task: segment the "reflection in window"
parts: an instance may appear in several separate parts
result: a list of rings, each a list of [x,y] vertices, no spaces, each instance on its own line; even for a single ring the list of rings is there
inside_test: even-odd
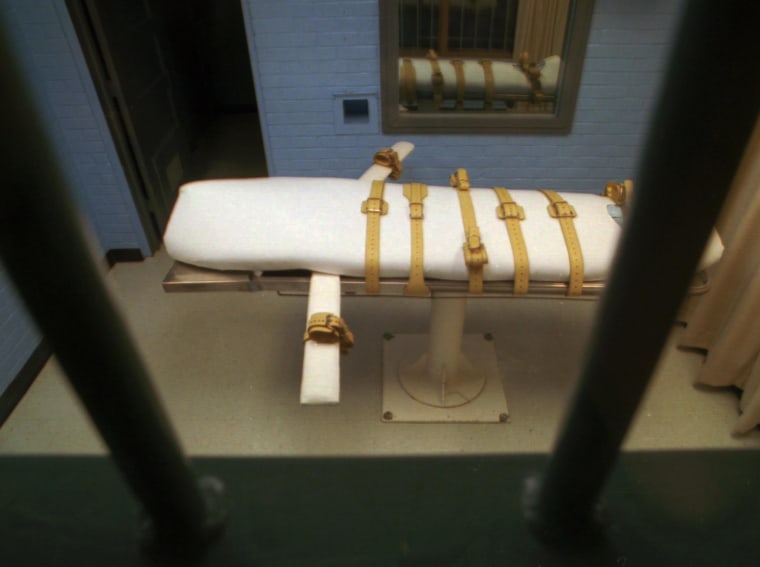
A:
[[[389,131],[568,131],[572,118],[594,0],[381,0],[381,39],[383,99],[383,129]]]
[[[562,58],[562,52],[570,0],[521,1],[517,0],[401,0],[398,5],[399,37],[399,97],[404,111],[464,111],[469,110],[512,111],[522,113],[553,113]],[[516,45],[518,56],[513,57]]]

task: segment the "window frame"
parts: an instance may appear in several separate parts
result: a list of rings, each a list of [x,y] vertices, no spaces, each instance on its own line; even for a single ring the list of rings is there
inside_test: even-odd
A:
[[[431,134],[491,134],[503,133],[526,134],[567,134],[571,132],[595,0],[573,0],[568,16],[568,30],[565,41],[564,56],[560,72],[560,84],[554,114],[526,113],[522,114],[493,111],[463,112],[431,112],[419,113],[399,111],[398,60],[399,56],[398,35],[398,0],[379,0],[380,12],[380,50],[382,131],[387,134],[406,133]]]

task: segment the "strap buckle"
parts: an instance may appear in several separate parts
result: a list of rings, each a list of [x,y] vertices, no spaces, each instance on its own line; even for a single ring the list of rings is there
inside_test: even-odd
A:
[[[617,206],[624,206],[629,198],[628,192],[628,188],[625,183],[619,183],[612,181],[606,184],[603,195],[611,199]]]
[[[410,202],[410,219],[415,220],[420,220],[424,219],[423,206],[421,202]]]
[[[423,184],[413,183],[415,184],[404,185],[403,191],[404,195],[409,201],[410,215],[410,219],[415,220],[420,220],[424,219],[423,206],[423,200],[427,197],[428,193],[427,186]]]
[[[470,227],[466,232],[466,241],[463,246],[465,262],[469,268],[479,268],[488,263],[488,258],[485,246],[481,241],[479,229],[476,227]]]
[[[508,202],[503,202],[498,206],[496,208],[496,212],[499,219],[506,220],[512,219],[523,220],[526,218],[523,207],[512,201]]]
[[[450,185],[456,189],[462,191],[468,191],[470,188],[470,184],[468,176],[466,169],[462,168],[458,168],[457,171],[450,176]]]
[[[354,345],[354,335],[349,329],[343,318],[331,313],[325,312],[319,312],[311,315],[307,324],[306,332],[304,334],[304,341],[312,340],[318,343],[327,344],[340,343],[340,350],[345,355]]]
[[[434,87],[442,87],[444,83],[443,75],[440,69],[438,62],[438,56],[434,49],[429,49],[427,55],[427,57],[431,64],[432,71],[431,76],[431,82]]]
[[[578,216],[573,206],[563,200],[560,201],[555,201],[549,204],[547,208],[549,215],[553,218],[574,218]]]
[[[375,153],[374,158],[374,163],[381,166],[390,168],[392,170],[389,176],[393,179],[397,179],[401,175],[403,168],[397,152],[392,148],[385,148]]]
[[[364,214],[373,214],[386,215],[388,212],[388,204],[384,199],[373,197],[371,197],[366,200],[362,202],[361,212]]]

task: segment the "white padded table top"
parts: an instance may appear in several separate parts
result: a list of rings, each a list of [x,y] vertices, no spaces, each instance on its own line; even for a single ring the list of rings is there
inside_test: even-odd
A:
[[[366,217],[361,211],[361,204],[369,195],[371,182],[336,178],[280,178],[215,180],[194,182],[182,186],[164,238],[167,253],[176,260],[201,267],[223,270],[279,270],[302,269],[338,275],[364,277]],[[468,280],[468,273],[463,256],[464,233],[456,189],[443,186],[428,186],[429,196],[424,202],[424,255],[425,277],[449,280]],[[548,215],[548,199],[536,190],[510,190],[513,199],[525,209],[526,219],[521,224],[529,256],[531,281],[567,281],[569,274],[568,257],[559,222]],[[609,198],[590,194],[559,192],[576,210],[575,226],[582,248],[585,266],[584,281],[603,281],[606,277],[621,229],[608,213]],[[380,221],[380,276],[386,278],[407,278],[410,265],[410,227],[408,202],[402,193],[402,184],[386,183],[384,196],[390,211]],[[491,189],[473,188],[471,192],[477,220],[489,259],[484,268],[485,281],[512,280],[514,269],[512,252],[504,222],[496,217],[497,197]]]

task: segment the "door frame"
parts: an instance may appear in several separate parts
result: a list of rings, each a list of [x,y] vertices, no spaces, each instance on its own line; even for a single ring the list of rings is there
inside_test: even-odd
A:
[[[117,153],[121,163],[138,216],[150,250],[154,252],[159,249],[162,243],[162,234],[151,211],[150,201],[160,196],[152,194],[150,185],[141,169],[137,152],[132,142],[129,129],[119,101],[119,91],[115,83],[113,63],[99,38],[96,24],[93,19],[86,0],[66,0],[65,3],[77,36]]]

